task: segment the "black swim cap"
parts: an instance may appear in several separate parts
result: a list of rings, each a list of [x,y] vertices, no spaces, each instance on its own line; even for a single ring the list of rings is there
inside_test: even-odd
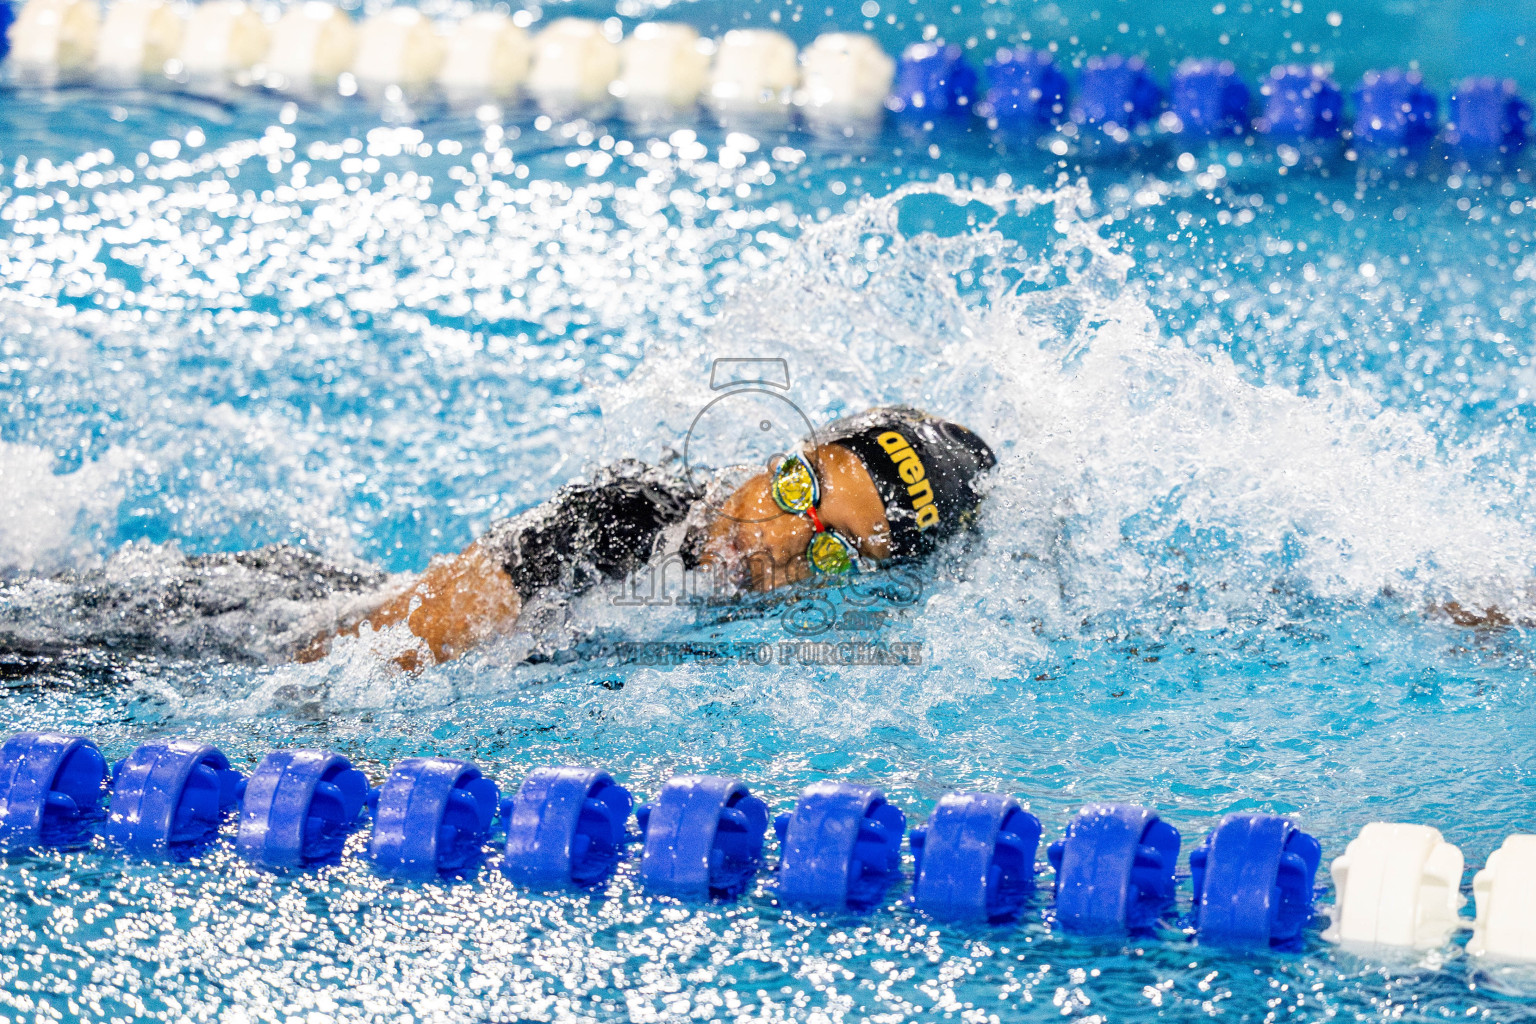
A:
[[[881,496],[890,526],[892,556],[920,555],[971,522],[981,498],[977,478],[997,463],[990,446],[966,428],[907,406],[883,407],[831,424],[820,442],[839,445],[854,453],[865,465]]]

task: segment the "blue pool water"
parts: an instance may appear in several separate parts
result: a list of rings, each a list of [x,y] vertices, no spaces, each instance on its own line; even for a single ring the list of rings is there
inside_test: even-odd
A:
[[[1353,164],[1285,176],[1261,147],[1120,166],[1066,167],[955,129],[832,143],[793,131],[463,115],[242,95],[222,104],[162,93],[0,92],[0,620],[8,726],[84,732],[115,759],[151,737],[203,737],[247,770],[273,747],[330,746],[379,779],[401,757],[430,753],[473,759],[507,789],[538,764],[601,763],[644,797],[681,771],[738,772],[779,811],[815,779],[875,781],[917,820],[954,787],[1016,792],[1055,836],[1084,801],[1107,799],[1153,804],[1192,841],[1233,809],[1291,814],[1322,841],[1326,863],[1371,819],[1435,824],[1479,867],[1506,834],[1533,827],[1533,578],[1535,210],[1528,174],[1363,176]],[[1196,946],[1173,927],[1153,939],[1086,941],[1053,929],[1043,892],[1014,926],[937,926],[912,913],[899,890],[869,915],[810,915],[776,905],[769,875],[738,902],[692,906],[646,895],[629,861],[600,892],[526,893],[488,865],[459,883],[395,885],[367,870],[361,834],[342,865],[284,877],[245,868],[226,842],[184,866],[124,862],[104,849],[9,858],[0,869],[0,1020],[169,1020],[1518,1020],[1535,1016],[1536,977],[1445,949],[1395,956],[1336,951],[1311,931],[1301,954],[1239,955]],[[852,595],[808,590],[732,608],[631,605],[614,589],[587,595],[460,661],[407,677],[387,661],[400,637],[353,641],[318,666],[279,659],[340,606],[231,589],[215,617],[181,613],[182,555],[296,542],[347,565],[410,572],[609,460],[675,452],[710,392],[712,359],[782,356],[796,403],[817,423],[879,402],[910,401],[975,427],[1002,458],[975,538],[945,552],[877,630],[833,629],[817,637],[920,644],[920,665],[782,664],[805,609],[847,613]],[[1510,74],[1535,89],[1536,4],[963,5],[836,4],[828,16],[787,5],[682,2],[659,11],[709,29],[775,23],[804,42],[828,26],[875,31],[891,51],[933,26],[954,40],[1055,42],[1071,57],[1113,46],[1168,60],[1222,52],[1250,75],[1296,53],[1335,62],[1341,82],[1372,65],[1419,60],[1432,86],[1468,72]],[[1473,632],[1427,610],[1446,601],[1501,608],[1517,625]],[[771,664],[705,655],[768,646]],[[630,24],[659,7],[625,3]]]

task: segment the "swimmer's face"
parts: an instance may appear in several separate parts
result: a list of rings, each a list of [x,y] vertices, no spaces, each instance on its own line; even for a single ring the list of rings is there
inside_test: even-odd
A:
[[[806,517],[785,513],[772,498],[770,473],[764,472],[748,480],[723,503],[718,517],[711,526],[703,561],[724,566],[759,591],[803,580],[813,574],[805,553],[815,531]],[[889,526],[874,483],[856,456],[837,445],[823,445],[811,454],[821,482],[822,497],[818,512],[826,525],[857,541],[863,556],[878,560],[889,557]]]
[[[766,590],[806,578],[812,573],[804,554],[814,531],[806,518],[785,513],[774,502],[771,492],[771,475],[764,473],[751,478],[723,503],[719,516],[711,528],[704,561],[723,565],[755,590]]]

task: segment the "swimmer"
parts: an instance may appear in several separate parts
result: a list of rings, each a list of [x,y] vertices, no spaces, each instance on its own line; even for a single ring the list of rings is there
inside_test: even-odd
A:
[[[688,568],[713,567],[751,590],[765,591],[821,573],[851,572],[861,559],[876,562],[920,556],[971,522],[981,498],[979,478],[997,461],[987,444],[966,428],[906,407],[885,407],[832,424],[816,446],[792,453],[726,494],[721,484],[701,488],[635,461],[600,472],[592,482],[567,485],[541,506],[497,523],[459,554],[435,560],[420,577],[352,624],[317,638],[298,654],[302,662],[324,658],[336,637],[404,624],[439,663],[459,657],[486,639],[511,631],[524,608],[540,593],[578,594],[604,582],[622,580],[648,564],[676,556]],[[409,651],[396,660],[409,671],[422,666],[418,654]]]

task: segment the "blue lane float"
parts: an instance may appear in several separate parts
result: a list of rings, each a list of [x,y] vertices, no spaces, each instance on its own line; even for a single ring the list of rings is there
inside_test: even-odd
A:
[[[977,97],[978,75],[959,45],[937,42],[914,43],[905,50],[898,64],[891,98],[888,105],[894,112],[915,117],[959,116],[969,114]]]
[[[1033,885],[1036,855],[1041,834],[1040,822],[1013,797],[993,793],[953,793],[940,800],[925,828],[913,830],[910,841],[915,860],[914,905],[934,918],[1002,921],[1016,917]]]
[[[905,814],[887,801],[882,791],[870,786],[824,781],[813,784],[802,793],[793,812],[779,817],[774,824],[781,843],[778,884],[779,897],[785,902],[826,909],[845,908],[860,910],[877,905],[890,885],[900,877],[901,848],[906,829]]]
[[[1206,138],[1233,137],[1246,133],[1249,126],[1250,91],[1231,61],[1190,58],[1180,63],[1173,75],[1170,88],[1170,105],[1177,122],[1177,131],[1183,135]]]
[[[743,891],[764,862],[764,837],[770,821],[767,806],[738,779],[718,776],[690,775],[670,779],[652,804],[642,807],[636,814],[644,840],[641,862],[641,882],[650,892],[686,899],[733,898]]]
[[[1263,111],[1258,123],[1261,132],[1280,141],[1315,141],[1336,138],[1343,128],[1343,95],[1338,85],[1318,66],[1284,65],[1273,68],[1262,84]]]
[[[299,868],[338,860],[348,835],[358,822],[369,791],[366,776],[342,756],[321,749],[269,752],[248,779],[243,798],[235,849],[246,862],[271,869]]]
[[[1198,939],[1204,944],[1295,949],[1301,945],[1304,930],[1313,918],[1313,885],[1321,857],[1320,843],[1285,818],[1271,815],[1235,813],[1227,815],[1190,856],[1194,898],[1194,921]]]
[[[100,816],[99,806],[107,776],[105,759],[91,740],[80,736],[36,732],[15,735],[0,748],[0,850],[69,845],[83,840],[91,820]]]
[[[465,761],[438,757],[409,758],[396,765],[377,794],[370,854],[375,870],[387,876],[404,879],[426,879],[467,870],[477,864],[498,806],[499,790],[495,783],[483,777],[478,767]]]
[[[1073,120],[1084,124],[1133,131],[1156,118],[1162,106],[1164,96],[1141,58],[1116,55],[1092,57],[1087,62],[1081,76],[1077,100],[1073,108]]]
[[[1426,147],[1437,132],[1438,100],[1423,84],[1422,76],[1417,72],[1398,69],[1367,72],[1353,90],[1352,97],[1355,110],[1353,133],[1357,144],[1368,149],[1408,151]]]
[[[1000,48],[994,58],[986,63],[988,86],[980,112],[1002,130],[1020,132],[1041,132],[1061,123],[1068,111],[1070,88],[1068,80],[1048,52],[1024,48],[1013,50]]]
[[[1152,927],[1175,902],[1175,875],[1180,845],[1180,833],[1144,806],[1120,804],[1092,804],[1085,806],[1069,826],[1065,837],[1048,846],[1048,858],[1055,872],[1056,921],[1066,930],[1088,934],[1143,931]]]
[[[538,768],[524,781],[508,813],[507,832],[503,868],[512,879],[530,887],[545,888],[568,885],[589,886],[603,879],[613,870],[622,855],[633,801],[629,791],[616,783],[606,771],[590,767],[566,766]]]
[[[1521,151],[1527,143],[1532,119],[1532,108],[1520,97],[1514,80],[1487,77],[1466,78],[1456,85],[1449,98],[1449,120],[1446,126],[1446,142],[1455,149],[1471,155],[1512,155]]]
[[[150,858],[171,857],[179,860],[190,856],[216,836],[223,818],[239,799],[244,776],[233,770],[224,754],[213,746],[187,740],[143,744],[113,767],[111,794],[104,834],[107,840],[130,854]]]

